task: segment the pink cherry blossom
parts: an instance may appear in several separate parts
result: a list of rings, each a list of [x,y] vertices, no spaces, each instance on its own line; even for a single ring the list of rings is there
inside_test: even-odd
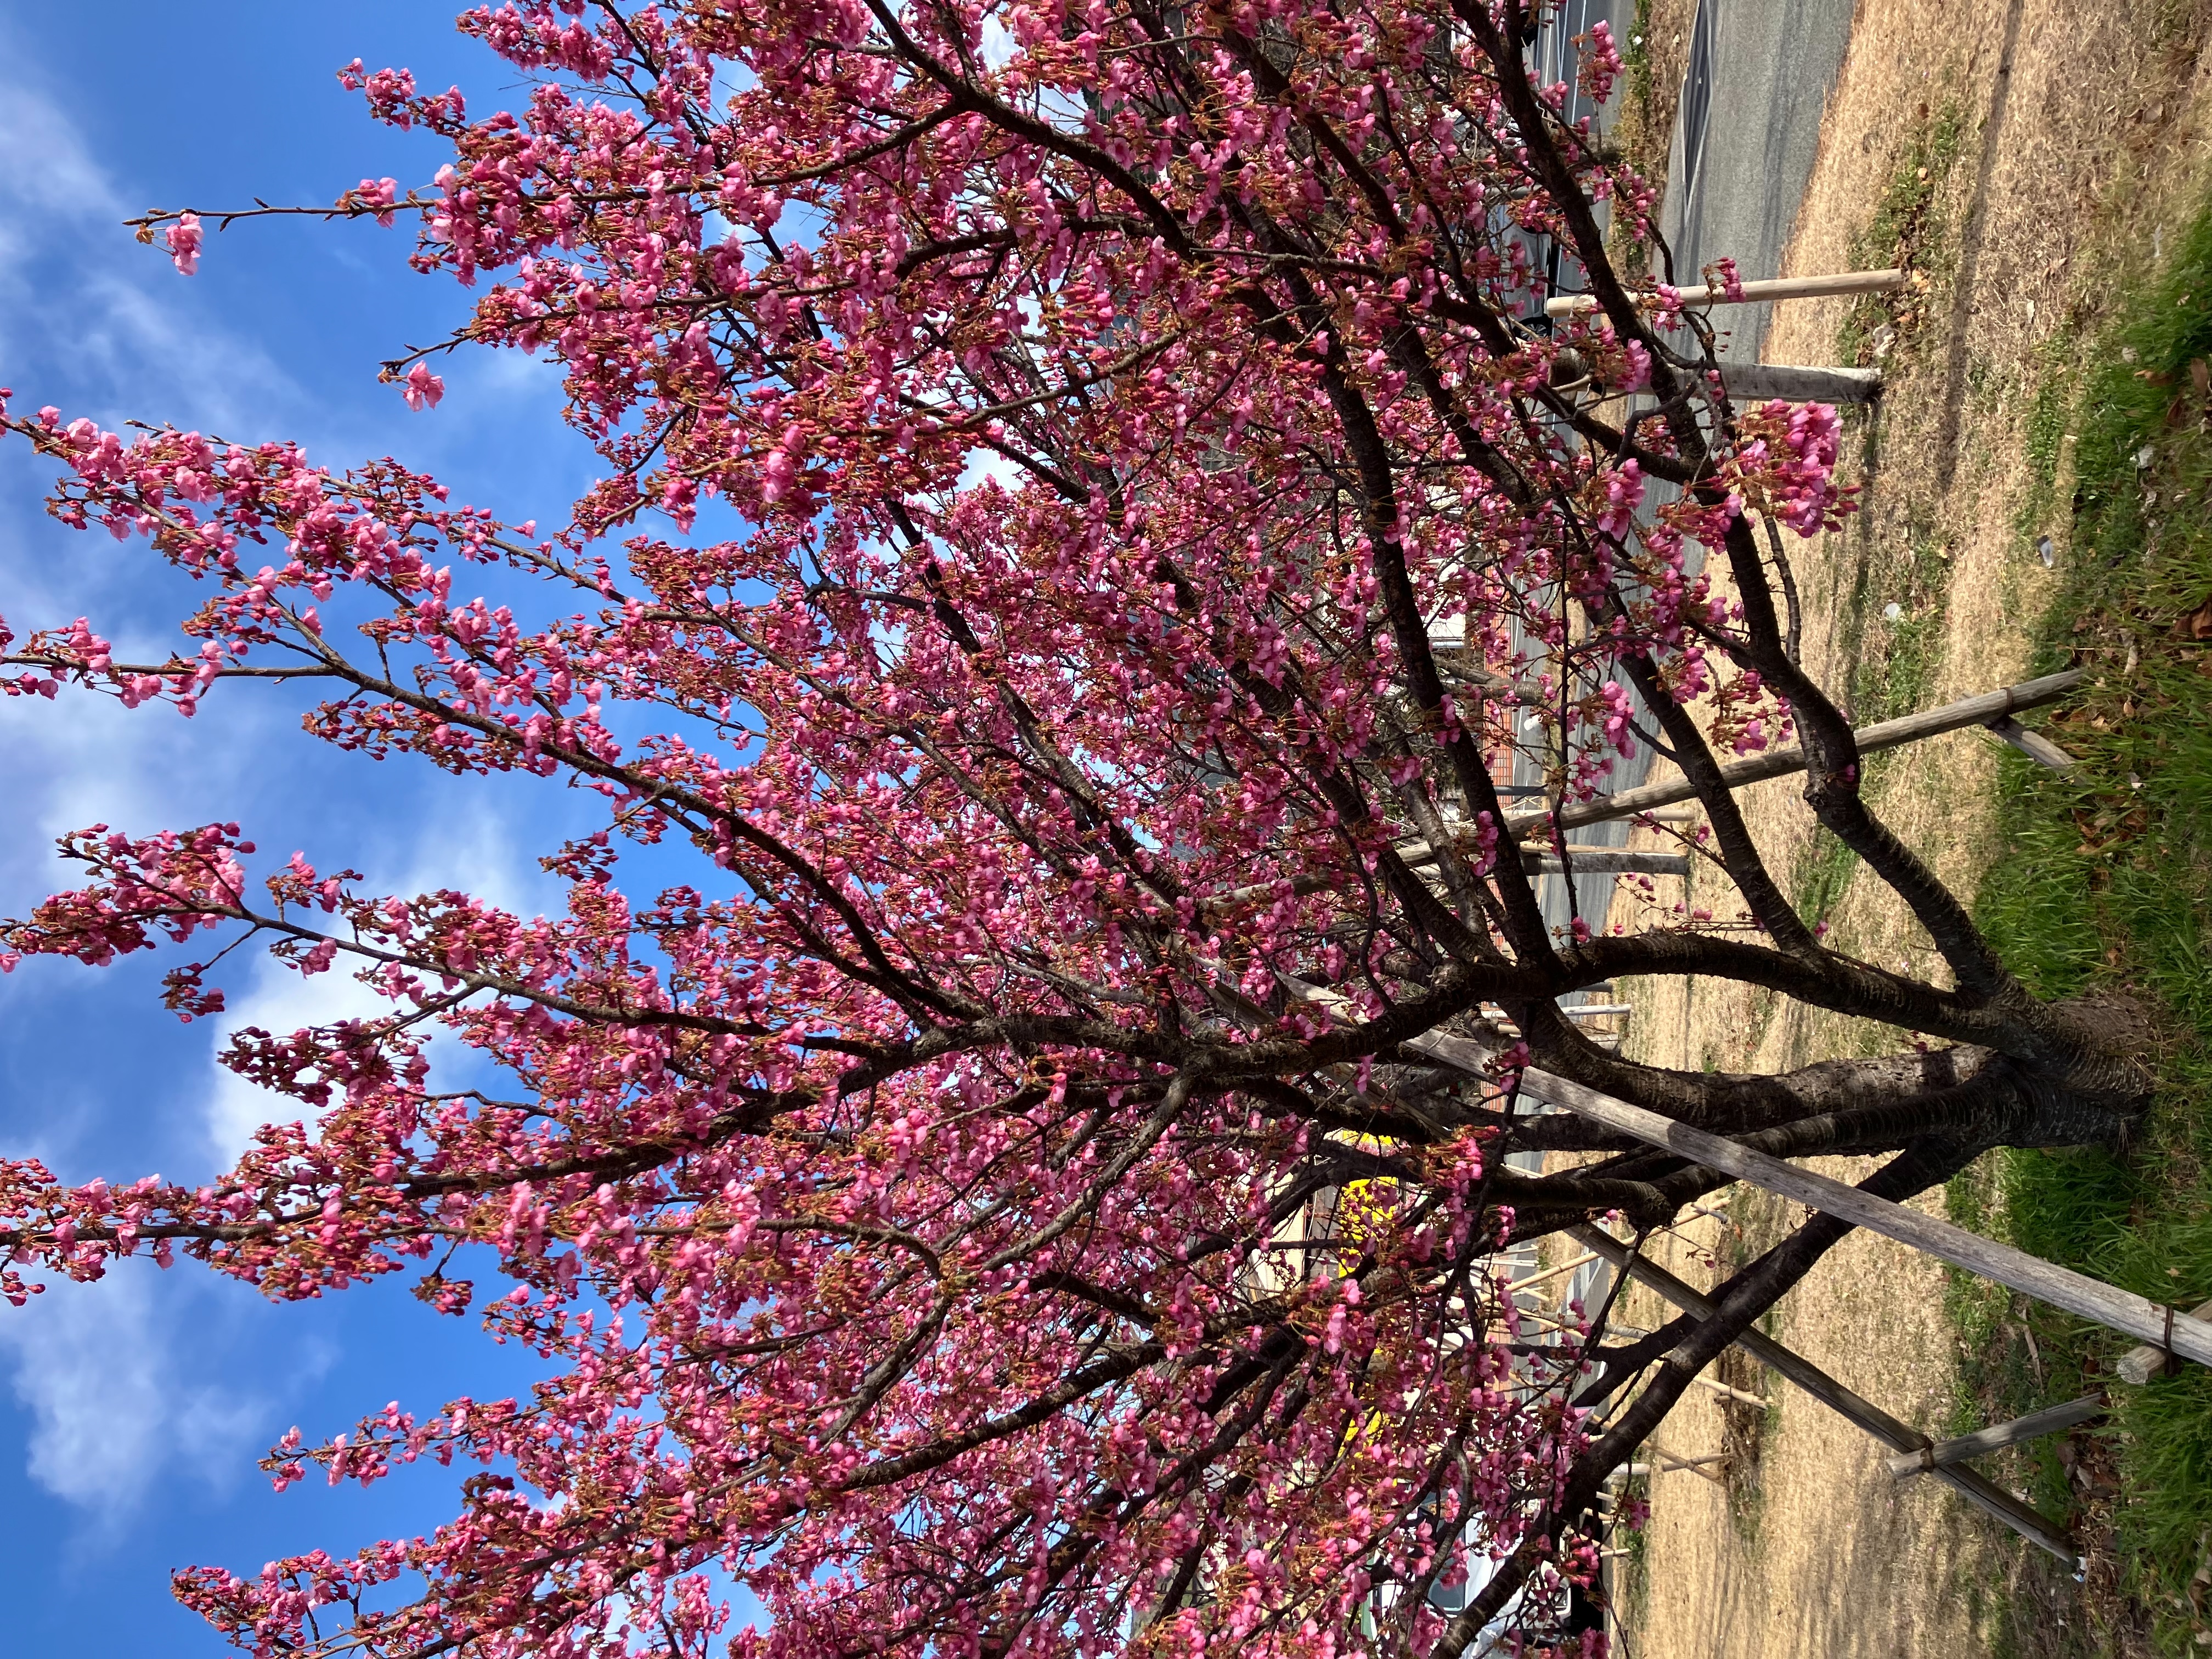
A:
[[[196,274],[203,237],[201,222],[197,215],[185,211],[166,233],[166,241],[173,263],[179,273],[188,276]]]
[[[425,363],[416,362],[403,380],[403,398],[410,409],[420,411],[434,407],[441,400],[445,390],[443,380],[431,372]]]

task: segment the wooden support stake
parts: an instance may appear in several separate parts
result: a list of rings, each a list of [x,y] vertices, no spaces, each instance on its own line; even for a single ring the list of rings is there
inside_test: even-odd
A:
[[[2009,714],[1988,723],[1988,729],[2030,758],[2051,769],[2062,771],[2070,770],[2077,763],[2073,757],[2039,733],[2027,727]]]
[[[2212,1365],[2212,1325],[1964,1230],[1919,1211],[1890,1201],[1533,1067],[1522,1073],[1522,1091],[1686,1158],[1936,1256],[1940,1260],[2199,1364]],[[1489,1051],[1470,1040],[1432,1035],[1407,1043],[1480,1076]]]
[[[1685,877],[1690,870],[1688,855],[1655,850],[1569,846],[1568,858],[1577,876],[1601,874],[1641,874]],[[1540,846],[1522,849],[1522,870],[1528,875],[1559,875],[1566,867],[1555,852]],[[1399,844],[1408,865],[1418,868],[1437,862],[1436,854],[1426,841],[1415,839]]]
[[[2142,1387],[2168,1367],[2169,1355],[2161,1346],[2147,1344],[2130,1350],[2119,1361],[2116,1370],[2124,1382]],[[2208,1300],[2191,1310],[2189,1317],[2201,1321],[2212,1320],[2212,1300]]]
[[[1720,366],[1724,388],[1731,400],[1740,403],[1778,399],[1792,403],[1815,402],[1836,404],[1870,403],[1881,392],[1882,378],[1880,369],[1850,367],[1802,366],[1723,361]]]
[[[1669,1151],[1693,1163],[1784,1196],[2146,1343],[2156,1350],[2212,1367],[2212,1323],[1974,1234],[1922,1212],[1881,1198],[1534,1066],[1520,1073],[1520,1092]],[[1473,1040],[1432,1032],[1405,1040],[1404,1045],[1472,1076],[1486,1079],[1493,1051]],[[1315,988],[1285,975],[1282,983],[1302,995],[1316,996]],[[1318,999],[1334,1004],[1342,1000],[1330,994]]]
[[[1878,1439],[1901,1451],[1916,1452],[1932,1444],[1929,1438],[1891,1416],[1798,1354],[1753,1329],[1738,1337],[1735,1346]],[[2069,1570],[2079,1569],[2080,1559],[2069,1539],[2044,1517],[1970,1468],[1945,1466],[1931,1470],[1934,1478],[1955,1490],[1980,1509],[2064,1563]],[[1711,1317],[1714,1308],[1709,1298],[1591,1224],[1570,1229],[1572,1235],[1683,1310],[1698,1318]]]
[[[1852,295],[1893,290],[1905,285],[1907,275],[1900,267],[1802,277],[1756,280],[1740,283],[1738,293],[1731,296],[1717,285],[1685,287],[1680,290],[1683,308],[1702,308],[1720,304],[1757,303],[1796,298]],[[1599,307],[1595,295],[1576,295],[1556,297],[1546,302],[1546,314],[1556,318],[1590,313]],[[1658,296],[1638,296],[1644,309],[1658,309]]]
[[[1863,728],[1853,734],[1862,753],[1876,751],[1974,726],[1984,726],[2016,712],[2055,702],[2083,681],[2085,672],[2075,668]],[[1564,808],[1557,826],[1562,830],[1627,817],[1696,799],[1697,789],[1685,780],[1647,786]],[[1803,771],[1806,762],[1802,748],[1791,746],[1722,767],[1721,778],[1729,789]],[[1546,811],[1508,814],[1507,823],[1518,836],[1547,821]]]
[[[1885,1462],[1893,1479],[1901,1481],[1944,1466],[1978,1457],[2008,1446],[2100,1419],[2106,1414],[2106,1403],[2102,1394],[2094,1394],[1927,1447],[1915,1453],[1890,1456]]]
[[[1607,848],[1577,849],[1571,849],[1569,861],[1576,876],[1602,874],[1645,874],[1660,876],[1686,877],[1691,863],[1686,854],[1653,851]],[[1557,855],[1546,850],[1527,849],[1522,856],[1526,873],[1554,875],[1565,873],[1566,866]]]

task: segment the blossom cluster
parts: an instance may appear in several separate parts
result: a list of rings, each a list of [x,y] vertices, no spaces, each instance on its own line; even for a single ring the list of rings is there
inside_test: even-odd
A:
[[[1532,1651],[1559,1633],[1549,1594],[1596,1559],[1563,1501],[1591,1436],[1568,1398],[1582,1334],[1535,1353],[1486,1263],[1519,1224],[1491,1156],[1526,1048],[1435,1108],[1407,1036],[1604,977],[1586,926],[1563,943],[1542,927],[1496,770],[1525,744],[1565,801],[1601,790],[1646,696],[1711,703],[1724,740],[1755,748],[1784,721],[1693,553],[1743,543],[1756,512],[1809,533],[1843,512],[1833,411],[1769,405],[1739,423],[1632,308],[1539,332],[1534,238],[1581,235],[1591,198],[1648,213],[1651,191],[1564,118],[1487,11],[1238,0],[1172,29],[1103,0],[891,8],[867,0],[767,0],[681,9],[562,2],[480,7],[461,24],[529,83],[520,106],[484,114],[395,69],[341,72],[379,120],[442,135],[453,154],[422,191],[364,179],[330,213],[419,223],[415,262],[477,291],[449,347],[547,353],[605,466],[552,536],[498,520],[392,460],[332,471],[293,447],[5,413],[0,422],[56,466],[55,514],[147,545],[202,592],[173,656],[127,663],[86,618],[0,640],[11,696],[97,693],[187,714],[264,678],[325,688],[307,730],[357,756],[571,784],[605,800],[605,826],[548,852],[564,913],[523,917],[464,891],[383,896],[308,856],[264,857],[235,824],[69,837],[85,882],[0,930],[0,967],[253,938],[301,975],[351,972],[384,1000],[379,1017],[235,1037],[224,1060],[278,1103],[238,1169],[209,1187],[66,1185],[32,1162],[0,1165],[0,1294],[179,1251],[286,1298],[410,1270],[422,1296],[556,1362],[532,1399],[374,1414],[352,1433],[273,1449],[272,1477],[369,1483],[424,1456],[477,1464],[455,1520],[424,1537],[179,1576],[179,1594],[255,1653],[698,1654],[729,1622],[717,1574],[743,1578],[775,1623],[728,1636],[738,1655],[1431,1654],[1468,1647],[1436,1590],[1508,1560]],[[508,1072],[516,1098],[438,1087],[423,1033],[441,1028]],[[1657,388],[1690,414],[1623,431],[1571,389],[1575,372],[1603,388]],[[215,952],[168,975],[180,1017],[222,1008]],[[638,892],[622,868],[644,846],[696,854],[688,879]],[[454,413],[425,351],[386,367],[413,409]],[[1620,69],[1602,23],[1582,71],[1598,96]],[[166,226],[179,270],[200,258],[199,216]]]

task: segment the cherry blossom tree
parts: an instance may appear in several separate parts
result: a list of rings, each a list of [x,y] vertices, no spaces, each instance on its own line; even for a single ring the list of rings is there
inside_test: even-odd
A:
[[[1596,1573],[1592,1498],[1710,1360],[1806,1273],[1844,1230],[1815,1217],[1715,1291],[1713,1316],[1610,1339],[1599,1307],[1565,1345],[1532,1340],[1492,1265],[1501,1249],[1604,1214],[1649,1230],[1723,1178],[1521,1097],[1531,1065],[1776,1154],[1883,1153],[1869,1189],[1905,1196],[1991,1147],[2107,1137],[2141,1109],[2141,1085],[2075,1014],[2024,992],[1947,889],[1865,803],[1849,720],[1801,667],[1783,532],[1814,534],[1850,509],[1830,409],[1730,405],[1679,291],[1607,261],[1600,208],[1649,230],[1654,196],[1531,70],[1523,1],[706,0],[659,5],[558,0],[464,16],[527,96],[488,118],[397,70],[342,72],[381,121],[441,134],[453,159],[422,189],[367,179],[319,215],[418,222],[414,264],[476,290],[465,325],[384,377],[428,412],[451,349],[545,353],[605,467],[555,534],[499,521],[392,459],[338,471],[290,446],[13,411],[5,429],[57,463],[56,515],[145,544],[205,591],[170,659],[121,662],[88,619],[0,637],[12,696],[112,696],[161,720],[295,678],[328,686],[307,731],[362,758],[596,792],[604,827],[544,852],[566,911],[525,917],[459,890],[388,896],[232,823],[88,828],[61,843],[83,878],[0,937],[5,960],[168,951],[167,1004],[187,1020],[220,1011],[222,953],[264,946],[302,975],[350,971],[382,998],[378,1018],[235,1037],[226,1063],[270,1092],[270,1127],[214,1184],[65,1185],[33,1161],[0,1164],[0,1287],[14,1302],[132,1255],[187,1255],[286,1299],[395,1273],[550,1362],[530,1399],[398,1404],[319,1444],[289,1436],[267,1468],[367,1485],[422,1458],[471,1468],[454,1518],[427,1536],[178,1576],[178,1595],[258,1655],[1461,1655],[1503,1611],[1530,1648],[1597,1649],[1561,1610]],[[1539,764],[1553,811],[1600,793],[1640,726],[1695,785],[1707,828],[1683,837],[1741,902],[1717,921],[1625,891],[1612,915],[1546,921],[1534,870],[1573,851],[1499,790],[1516,744]],[[1896,1029],[1895,1056],[1765,1075],[1680,1073],[1607,1052],[1559,1012],[1559,998],[1624,975],[1717,975]],[[1791,908],[1719,775],[1723,757],[1796,737],[1811,812],[1911,909],[1942,963],[1924,981],[1840,956]],[[138,222],[187,275],[237,219],[205,208]],[[1595,312],[1543,326],[1542,246],[1580,262]],[[447,1087],[429,1060],[433,1030],[481,1053],[509,1087]],[[1601,98],[1621,64],[1603,25],[1578,44],[1585,89]],[[1488,1067],[1442,1066],[1421,1042],[1476,1042]],[[767,1605],[766,1628],[732,1628],[733,1583]]]

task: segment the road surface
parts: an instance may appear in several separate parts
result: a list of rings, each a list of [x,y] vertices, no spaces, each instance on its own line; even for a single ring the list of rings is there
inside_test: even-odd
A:
[[[1855,7],[1850,0],[1703,0],[1692,36],[1693,58],[1671,152],[1661,229],[1674,250],[1678,282],[1693,281],[1706,261],[1733,256],[1743,279],[1777,277],[1818,150],[1823,113],[1847,48]],[[1771,305],[1732,307],[1716,315],[1733,323],[1737,356],[1754,361],[1771,315]]]

